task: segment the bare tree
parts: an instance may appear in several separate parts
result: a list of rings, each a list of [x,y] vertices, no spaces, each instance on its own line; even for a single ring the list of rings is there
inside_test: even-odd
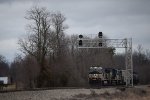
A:
[[[40,67],[39,83],[41,83],[41,79],[43,82],[43,80],[46,76],[48,80],[49,78],[50,72],[49,68],[50,68],[48,64],[47,63],[47,57],[50,56],[52,55],[50,54],[56,55],[57,57],[61,55],[64,48],[65,47],[63,43],[65,43],[65,38],[64,31],[66,28],[64,24],[64,22],[66,18],[60,13],[50,13],[46,8],[42,8],[34,7],[28,11],[27,12],[26,19],[31,21],[32,23],[29,25],[28,26],[29,32],[31,33],[27,38],[23,38],[19,40],[19,43],[21,47],[22,52],[23,52],[27,55],[31,55],[36,58],[37,62],[39,63]],[[39,87],[43,85],[41,84],[39,84]]]
[[[28,20],[31,20],[33,23],[29,25],[29,29],[32,34],[30,35],[25,39],[21,39],[20,38],[19,43],[21,47],[21,50],[28,55],[28,54],[34,56],[37,60],[40,66],[41,66],[40,71],[41,71],[39,77],[39,81],[41,81],[43,74],[46,69],[45,60],[47,54],[49,50],[49,39],[50,33],[51,29],[50,31],[51,21],[50,12],[45,9],[47,8],[42,8],[34,7],[28,11],[27,10],[27,14],[25,18]]]
[[[65,44],[66,46],[65,41],[65,34],[64,33],[65,29],[69,28],[65,25],[64,24],[64,23],[66,19],[62,13],[58,12],[57,13],[53,13],[52,15],[52,19],[53,31],[54,34],[52,35],[54,36],[53,39],[53,45],[54,43],[53,47],[55,48],[53,48],[56,53],[57,58],[58,57],[62,55],[62,49],[63,51]]]
[[[50,33],[50,29],[51,23],[50,24],[51,19],[50,18],[50,13],[45,9],[47,8],[42,8],[34,7],[27,12],[27,16],[25,18],[32,21],[33,22],[29,27],[30,31],[34,34],[29,35],[27,39],[20,39],[19,43],[21,47],[24,52],[33,56],[37,58],[37,60],[43,68],[43,66],[45,57],[48,51],[48,38]]]
[[[9,67],[8,63],[3,55],[0,55],[0,76],[8,76],[9,72]]]
[[[23,58],[19,55],[16,55],[16,56],[13,62],[11,63],[10,72],[12,79],[12,83],[17,85],[16,86],[17,89],[22,88],[26,89],[27,88],[33,88],[37,86],[37,78],[39,74],[39,68],[40,68],[37,62],[34,57],[31,56],[27,56]]]
[[[21,80],[24,79],[21,74],[22,74],[21,67],[22,69],[21,63],[23,59],[22,59],[21,55],[16,55],[16,57],[15,57],[13,62],[11,64],[10,68],[10,72],[12,84],[16,84],[16,89],[19,89],[21,86]]]

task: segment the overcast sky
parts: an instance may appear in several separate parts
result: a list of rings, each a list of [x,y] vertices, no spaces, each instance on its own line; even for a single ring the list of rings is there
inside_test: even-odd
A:
[[[23,35],[27,33],[26,29],[26,25],[29,23],[24,17],[25,15],[27,10],[34,6],[38,6],[45,7],[50,11],[58,11],[62,12],[65,16],[67,18],[66,23],[69,27],[66,31],[67,34],[96,34],[100,31],[101,31],[109,38],[121,38],[121,39],[126,37],[128,38],[132,37],[133,39],[133,48],[136,48],[138,44],[142,44],[145,49],[149,49],[150,47],[150,0],[0,0],[0,54],[4,55],[9,61],[12,61],[17,52],[18,54],[19,52],[19,47],[17,43],[17,42],[19,38],[25,36]]]

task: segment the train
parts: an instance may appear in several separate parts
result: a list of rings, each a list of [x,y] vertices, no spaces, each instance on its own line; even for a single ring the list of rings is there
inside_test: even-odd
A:
[[[126,84],[125,79],[125,70],[123,70],[112,68],[95,67],[94,67],[90,67],[88,76],[88,80],[90,85],[94,85],[97,84],[101,86],[110,85],[124,85]],[[139,82],[138,74],[135,72],[133,74],[133,82],[134,84],[138,84]]]

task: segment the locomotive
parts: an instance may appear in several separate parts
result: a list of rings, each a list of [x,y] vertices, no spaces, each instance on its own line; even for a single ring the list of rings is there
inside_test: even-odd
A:
[[[89,72],[88,78],[89,82],[90,85],[97,84],[102,85],[100,86],[109,85],[125,85],[125,70],[123,70],[112,68],[95,67],[90,67]],[[134,84],[138,84],[139,81],[137,73],[134,72],[133,75],[133,82]]]

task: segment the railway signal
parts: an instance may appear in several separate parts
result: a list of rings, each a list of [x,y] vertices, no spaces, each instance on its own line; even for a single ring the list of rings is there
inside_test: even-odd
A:
[[[79,46],[82,46],[82,40],[79,40]]]
[[[83,35],[79,35],[79,46],[82,46],[82,41]]]
[[[79,38],[83,38],[83,35],[79,35]]]
[[[83,35],[79,35],[79,40],[78,38],[79,43],[79,47],[77,48],[82,49],[80,48],[84,49],[88,48],[92,49],[97,48],[101,49],[102,48],[124,48],[125,50],[125,66],[126,66],[125,70],[126,76],[125,74],[126,78],[125,76],[126,82],[126,86],[128,87],[132,86],[130,87],[133,87],[133,68],[132,53],[132,38],[130,39],[124,38],[126,39],[107,39],[103,38],[103,33],[101,32],[99,32],[98,35],[99,38],[97,39],[89,37],[87,39],[85,36],[83,40]]]
[[[103,37],[103,33],[101,32],[99,32],[98,35],[99,38],[102,38]]]
[[[103,46],[101,41],[99,44],[99,47],[102,47]]]

